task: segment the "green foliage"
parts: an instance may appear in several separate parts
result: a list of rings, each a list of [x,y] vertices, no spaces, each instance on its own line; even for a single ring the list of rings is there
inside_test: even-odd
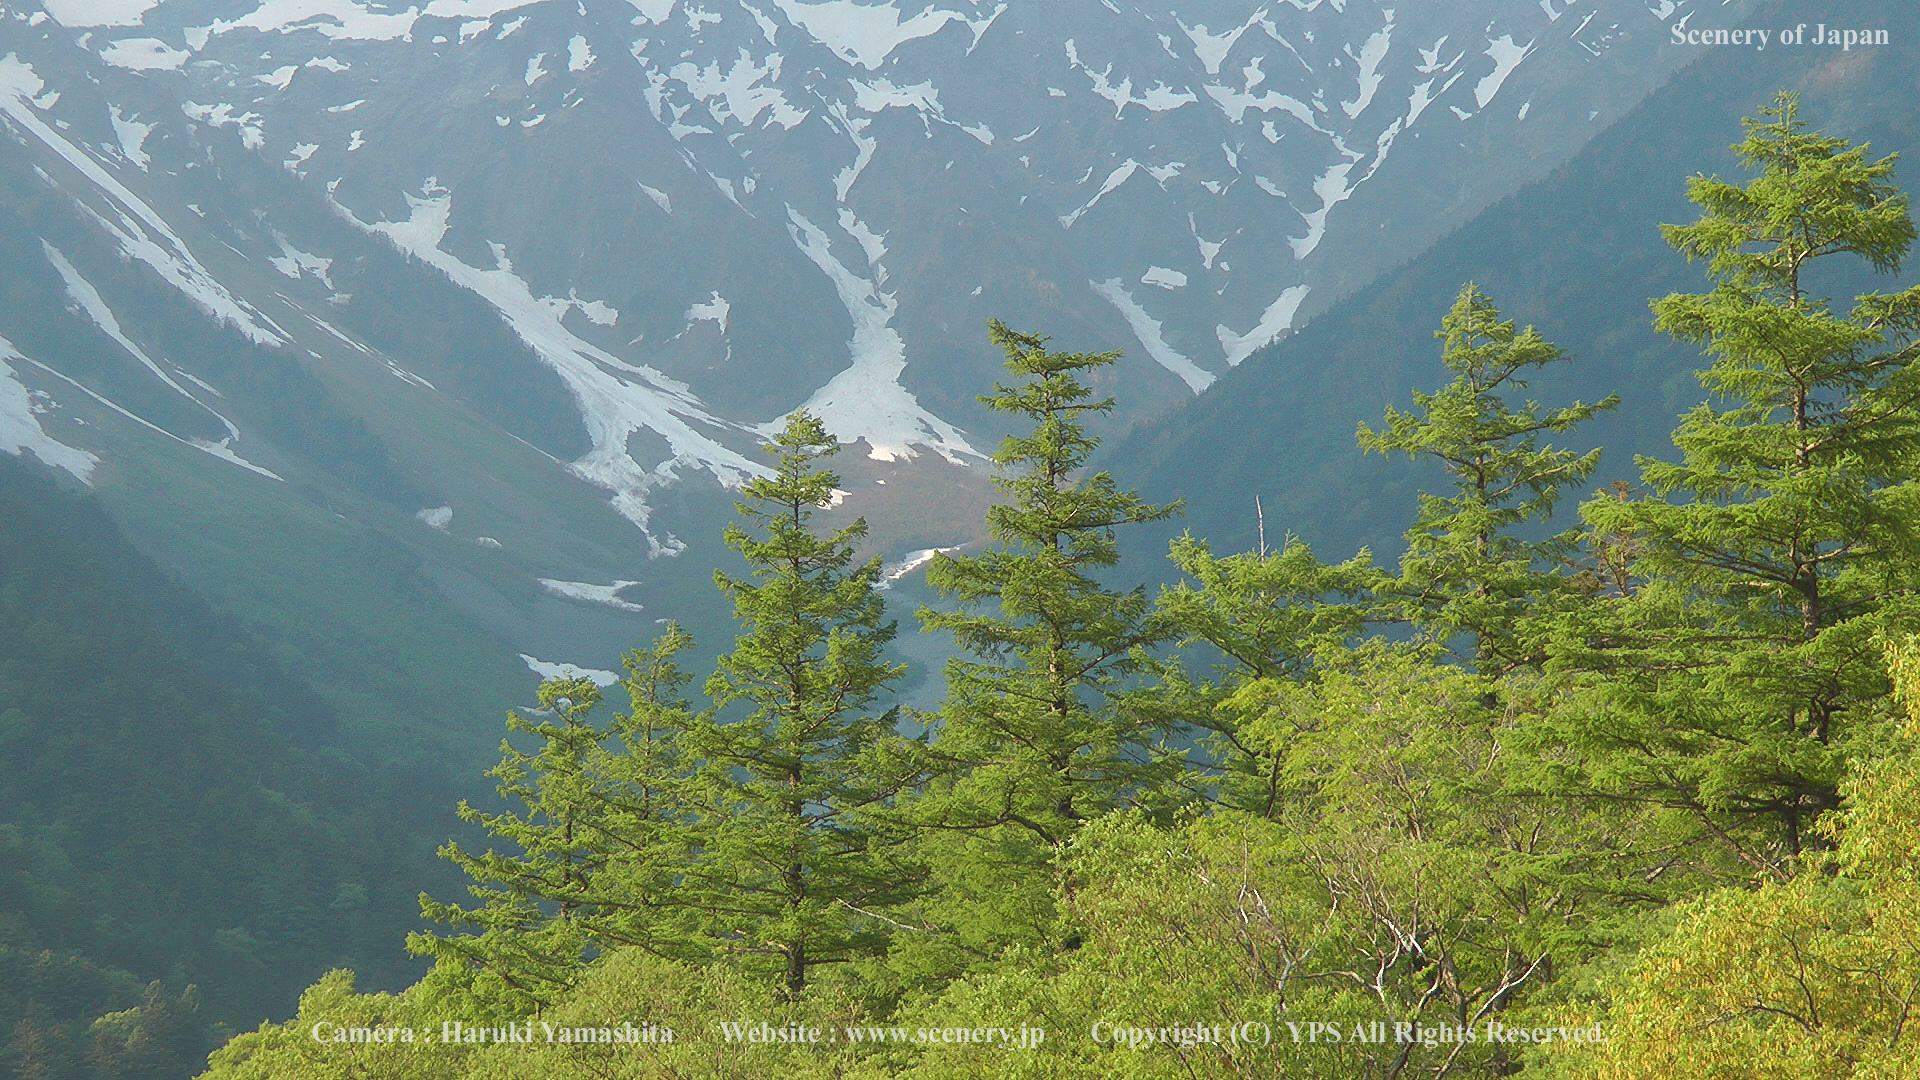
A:
[[[142,989],[128,973],[100,967],[79,956],[0,945],[0,1071],[6,1075],[44,1080],[115,1080],[148,1077],[164,1080],[191,1072],[218,1040],[219,1034],[200,1011],[197,991],[190,987],[171,992],[156,981]]]
[[[701,760],[695,810],[698,854],[681,885],[702,913],[707,937],[750,968],[769,958],[790,996],[799,996],[816,966],[841,964],[884,951],[891,927],[883,913],[916,891],[876,818],[917,774],[895,733],[897,709],[878,704],[881,695],[905,670],[881,656],[895,629],[875,588],[881,566],[877,558],[855,565],[852,546],[866,533],[861,520],[821,537],[812,528],[813,514],[830,503],[839,478],[815,464],[838,448],[817,418],[797,411],[772,443],[777,467],[745,485],[739,511],[757,530],[730,525],[725,538],[752,566],[752,580],[715,575],[723,592],[731,596],[742,633],[705,686],[718,711],[742,704],[750,711],[736,721],[705,713],[687,739],[687,750]]]
[[[476,932],[452,937],[416,933],[408,942],[414,951],[475,972],[475,992],[494,1001],[501,1016],[552,1003],[573,982],[588,951],[627,945],[673,952],[681,939],[661,908],[685,862],[686,772],[677,739],[693,722],[685,702],[675,697],[687,681],[674,662],[691,640],[671,625],[654,646],[630,652],[625,659],[632,710],[603,729],[591,721],[602,692],[589,678],[550,679],[539,687],[540,721],[509,713],[508,730],[541,739],[539,753],[529,755],[503,741],[503,762],[488,774],[499,778],[498,794],[525,809],[486,813],[462,801],[460,816],[519,849],[516,854],[471,853],[452,842],[441,851],[476,883],[469,889],[483,904],[472,910],[420,896],[423,917]]]
[[[1530,326],[1518,333],[1475,284],[1464,285],[1436,335],[1444,342],[1442,362],[1455,378],[1435,393],[1413,392],[1418,413],[1387,407],[1383,431],[1360,425],[1356,438],[1364,451],[1431,458],[1444,466],[1455,493],[1449,497],[1422,493],[1413,527],[1408,531],[1392,608],[1437,641],[1468,638],[1471,660],[1483,671],[1503,671],[1538,664],[1537,646],[1522,639],[1519,624],[1524,616],[1538,615],[1566,585],[1563,564],[1577,543],[1572,529],[1538,542],[1524,539],[1520,530],[1546,522],[1565,489],[1584,482],[1599,461],[1599,449],[1583,454],[1537,443],[1542,434],[1559,435],[1620,402],[1617,393],[1595,404],[1576,403],[1549,411],[1534,400],[1510,407],[1504,395],[1527,389],[1526,373],[1568,359]]]
[[[1726,1080],[1789,1076],[1823,1080],[1890,1080],[1920,1076],[1920,1043],[1910,1025],[1912,1005],[1920,994],[1920,733],[1920,695],[1915,640],[1894,648],[1891,663],[1909,711],[1898,750],[1858,768],[1845,786],[1848,808],[1820,823],[1839,842],[1828,863],[1804,869],[1789,882],[1718,891],[1685,906],[1681,924],[1638,957],[1630,969],[1610,983],[1598,1017],[1611,1039],[1608,1043],[1555,1056],[1542,1065],[1548,1076],[1600,1080],[1653,1076]]]
[[[1889,183],[1891,160],[1867,161],[1864,147],[1806,131],[1789,94],[1748,125],[1738,153],[1758,174],[1744,187],[1696,176],[1688,189],[1705,214],[1696,224],[1667,228],[1667,240],[1688,256],[1707,259],[1714,290],[1654,301],[1657,326],[1708,351],[1712,364],[1699,377],[1714,399],[1686,413],[1674,435],[1680,462],[1641,459],[1642,491],[1589,500],[1581,512],[1602,543],[1615,595],[1585,607],[1562,629],[1554,665],[1563,672],[1589,674],[1566,737],[1593,759],[1578,783],[1595,792],[1672,807],[1755,871],[1784,878],[1803,849],[1820,844],[1816,819],[1838,806],[1848,744],[1872,733],[1890,691],[1873,646],[1875,635],[1912,625],[1909,584],[1920,570],[1919,487],[1912,480],[1920,446],[1920,288],[1861,296],[1849,314],[1837,314],[1809,290],[1823,259],[1851,255],[1892,271],[1914,235],[1904,198]]]
[[[1366,628],[1373,595],[1387,580],[1365,551],[1342,564],[1329,566],[1316,560],[1308,546],[1289,535],[1280,550],[1214,557],[1206,542],[1186,535],[1172,545],[1169,557],[1187,579],[1163,589],[1156,602],[1156,616],[1179,636],[1175,643],[1191,655],[1202,650],[1213,653],[1212,677],[1193,674],[1190,659],[1178,657],[1153,664],[1154,682],[1128,698],[1125,706],[1141,715],[1161,715],[1205,732],[1204,759],[1196,760],[1203,777],[1218,784],[1211,794],[1221,802],[1266,817],[1280,809],[1282,746],[1254,734],[1241,689],[1255,682],[1310,679],[1319,652],[1351,644]]]
[[[1920,987],[1920,637],[1907,637],[1919,510],[1909,481],[1920,436],[1920,290],[1866,297],[1837,317],[1808,292],[1809,266],[1833,253],[1892,270],[1914,234],[1883,162],[1802,129],[1784,98],[1740,147],[1761,174],[1745,188],[1696,179],[1702,222],[1668,231],[1677,248],[1708,260],[1714,291],[1655,302],[1659,326],[1709,350],[1709,402],[1682,418],[1679,464],[1642,461],[1644,481],[1587,503],[1585,532],[1547,532],[1553,505],[1598,459],[1541,444],[1613,406],[1512,404],[1509,396],[1565,356],[1467,286],[1441,325],[1451,383],[1359,434],[1364,448],[1438,462],[1453,491],[1422,497],[1397,577],[1358,557],[1326,565],[1298,540],[1223,558],[1189,535],[1170,551],[1183,580],[1157,597],[1112,588],[1118,530],[1169,516],[1085,465],[1095,445],[1083,422],[1108,408],[1081,380],[1113,355],[1062,354],[993,323],[1018,383],[984,400],[1035,425],[1003,445],[992,549],[934,562],[929,578],[958,608],[921,617],[962,645],[929,740],[899,738],[876,562],[854,563],[861,523],[822,536],[811,525],[837,481],[817,464],[835,444],[805,412],[792,417],[727,536],[753,573],[718,576],[742,630],[695,711],[679,698],[678,632],[628,659],[634,713],[597,727],[590,682],[549,682],[540,723],[517,718],[498,776],[513,813],[464,812],[519,854],[448,852],[480,882],[481,908],[427,907],[480,933],[423,942],[446,961],[404,995],[357,995],[343,973],[313,988],[294,1022],[237,1038],[214,1056],[212,1076],[534,1077],[806,1076],[1254,1077],[1919,1077],[1907,1022]],[[632,1024],[676,1035],[628,1044],[321,1044],[315,1024],[400,1024],[422,1031],[478,1017],[535,1028]],[[114,1050],[173,1014],[160,996],[144,1021],[104,1017],[93,1045]],[[1554,1028],[1595,1040],[1540,1048],[1490,1038],[1493,1028]],[[33,836],[0,832],[23,861],[58,861]],[[933,1034],[1019,1030],[1025,1043]],[[236,926],[220,939],[238,956],[253,938]],[[28,1027],[12,1052],[24,1060],[44,1036]],[[362,893],[341,885],[332,908],[355,910]]]
[[[65,1077],[182,1076],[217,1041],[216,1028],[284,1012],[314,975],[344,961],[358,964],[379,983],[402,983],[419,975],[392,947],[412,924],[411,889],[392,868],[431,864],[413,792],[397,792],[378,769],[332,745],[338,718],[307,682],[236,621],[216,611],[133,549],[93,496],[63,491],[39,464],[0,453],[0,1074]],[[360,902],[335,905],[344,890]]]
[[[1094,400],[1081,375],[1114,362],[1118,354],[1050,353],[1044,337],[1014,332],[995,320],[989,330],[1018,382],[981,399],[993,409],[1029,420],[1031,432],[1007,437],[994,460],[1001,470],[994,480],[1010,501],[990,508],[986,522],[996,546],[976,556],[936,556],[928,571],[928,582],[960,607],[951,611],[921,610],[921,622],[928,631],[949,633],[972,658],[956,658],[947,665],[948,693],[933,746],[943,777],[917,807],[916,819],[967,852],[947,852],[943,868],[969,879],[950,883],[988,923],[972,930],[1024,936],[1047,906],[1044,866],[1083,823],[1149,793],[1155,781],[1170,774],[1154,747],[1165,727],[1115,708],[1114,694],[1137,665],[1136,651],[1165,636],[1148,622],[1145,591],[1115,592],[1099,576],[1118,562],[1115,529],[1168,518],[1178,507],[1149,505],[1102,473],[1082,474],[1098,441],[1085,430],[1085,417],[1111,410],[1112,400]]]

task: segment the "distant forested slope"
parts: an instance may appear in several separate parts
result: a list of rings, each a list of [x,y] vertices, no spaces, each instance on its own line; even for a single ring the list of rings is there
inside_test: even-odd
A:
[[[432,873],[430,834],[444,837],[451,816],[437,812],[431,827],[402,813],[401,781],[333,746],[336,717],[312,688],[230,618],[216,612],[136,552],[91,496],[63,490],[36,460],[0,454],[0,1073],[50,1076],[183,1075],[208,1048],[214,1024],[246,1026],[291,1007],[294,992],[326,968],[350,961],[390,984],[412,972],[396,941],[412,918],[420,873]],[[95,1018],[138,1006],[104,1029]]]

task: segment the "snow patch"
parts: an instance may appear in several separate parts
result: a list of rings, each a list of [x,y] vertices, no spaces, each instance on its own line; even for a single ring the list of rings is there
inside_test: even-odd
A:
[[[611,686],[621,682],[621,676],[608,670],[585,668],[569,663],[557,663],[540,660],[528,654],[520,653],[520,657],[530,670],[545,680],[588,678],[601,687]]]
[[[1098,191],[1084,204],[1069,214],[1060,216],[1058,220],[1063,228],[1070,228],[1082,216],[1096,205],[1104,197],[1124,184],[1135,172],[1139,167],[1139,163],[1129,158],[1109,174]]]
[[[147,11],[159,6],[161,0],[44,0],[43,7],[61,25],[72,28],[140,25]]]
[[[839,210],[838,219],[842,228],[860,244],[869,266],[874,272],[876,286],[885,284],[887,273],[880,263],[886,252],[884,233],[876,233],[856,216],[851,209],[843,206]]]
[[[642,183],[636,182],[641,190],[669,216],[672,212],[671,202],[666,193]]]
[[[1206,73],[1211,76],[1217,76],[1224,59],[1242,34],[1254,24],[1252,19],[1236,28],[1217,34],[1210,32],[1204,22],[1189,26],[1180,23],[1176,22],[1192,44],[1194,54],[1201,62]]]
[[[266,0],[257,9],[236,20],[214,19],[208,28],[211,35],[218,36],[238,29],[251,29],[264,33],[312,30],[332,40],[358,40],[385,41],[401,39],[409,34],[419,15],[417,7],[395,14],[377,12],[348,0]]]
[[[883,78],[870,82],[848,80],[855,93],[855,107],[865,113],[878,113],[888,108],[909,108],[944,118],[944,114],[938,99],[938,91],[929,80],[909,86],[896,86],[891,80]]]
[[[653,24],[662,24],[670,17],[677,0],[626,0],[640,13],[634,22],[637,24],[642,21]]]
[[[339,211],[359,227],[385,237],[404,253],[414,256],[487,301],[539,358],[566,381],[578,404],[593,448],[568,466],[577,475],[610,491],[614,508],[644,532],[654,556],[679,553],[685,545],[668,534],[656,535],[650,528],[649,490],[680,480],[683,468],[707,469],[726,487],[765,473],[764,467],[722,444],[707,430],[732,426],[711,413],[688,387],[649,367],[630,364],[578,337],[564,326],[561,316],[580,302],[535,296],[527,282],[515,275],[502,247],[495,245],[496,268],[481,270],[440,249],[452,211],[452,194],[430,177],[419,195],[406,194],[410,216],[399,222],[363,222],[343,206]],[[655,432],[669,443],[670,457],[651,467],[642,466],[627,453],[628,437],[642,430]]]
[[[110,119],[123,153],[129,162],[145,171],[152,158],[143,149],[146,140],[157,125],[153,123],[143,123],[122,115],[119,105],[110,105]]]
[[[70,377],[46,365],[13,353],[14,357],[32,364],[50,376],[60,379],[84,393],[105,407],[166,438],[201,451],[276,481],[283,481],[282,477],[243,458],[231,450],[232,435],[218,443],[183,439],[135,414]],[[6,343],[0,339],[0,347]]]
[[[1266,308],[1257,324],[1245,334],[1236,334],[1224,325],[1217,325],[1216,333],[1229,366],[1236,366],[1254,351],[1270,343],[1291,327],[1297,309],[1310,290],[1308,285],[1295,285],[1285,290]]]
[[[1188,213],[1188,220],[1190,233],[1193,237],[1199,250],[1203,264],[1203,268],[1211,270],[1219,251],[1224,247],[1225,239],[1216,242],[1207,240],[1198,233],[1196,222],[1193,213]]]
[[[1356,186],[1348,183],[1348,176],[1355,164],[1353,160],[1330,166],[1315,179],[1311,190],[1322,199],[1318,209],[1301,215],[1309,227],[1306,236],[1289,238],[1288,242],[1296,260],[1304,259],[1316,248],[1325,235],[1327,217],[1333,207],[1351,196]]]
[[[432,391],[437,389],[431,382],[387,359],[386,365],[390,373],[402,381],[415,386]]]
[[[731,66],[723,72],[718,61],[704,67],[688,62],[674,65],[667,73],[668,77],[683,84],[694,97],[706,104],[714,120],[723,124],[731,120],[743,125],[752,125],[762,113],[772,109],[770,120],[790,130],[804,120],[808,113],[791,105],[778,87],[770,84],[781,77],[782,56],[773,52],[762,61],[756,61],[746,49],[740,48]]]
[[[160,40],[151,38],[133,38],[114,41],[101,51],[101,59],[109,65],[137,71],[178,70],[191,58],[191,53],[170,47]]]
[[[890,4],[868,6],[849,0],[829,0],[807,4],[797,0],[773,0],[775,6],[794,24],[846,61],[875,71],[895,49],[907,42],[931,36],[951,22],[961,22],[973,30],[975,44],[990,23],[1006,8],[1004,3],[983,19],[971,20],[958,12],[936,10],[930,6],[903,21],[900,10]]]
[[[717,291],[712,291],[708,300],[690,305],[683,316],[689,324],[699,321],[711,321],[717,324],[722,335],[727,331],[730,308],[729,302]]]
[[[206,27],[188,31],[190,43],[193,35],[218,36],[235,30],[250,29],[265,33],[295,33],[309,30],[335,41],[395,41],[409,38],[418,19],[425,17],[486,21],[503,12],[527,6],[535,0],[432,0],[423,8],[411,6],[399,11],[381,11],[351,0],[266,0],[250,13],[236,20],[216,19]],[[524,16],[510,24],[503,36],[525,22]],[[466,42],[471,21],[461,27],[461,41]],[[137,3],[145,0],[109,0],[113,3]],[[204,46],[205,36],[193,46],[196,50]],[[93,0],[64,0],[89,3]]]
[[[960,550],[964,545],[920,549],[908,552],[901,560],[883,565],[875,585],[876,590],[887,590],[915,570],[931,562],[934,556]]]
[[[852,364],[819,389],[802,405],[842,442],[865,439],[875,460],[900,460],[915,457],[914,444],[929,447],[952,464],[965,464],[961,456],[984,457],[969,445],[959,430],[925,410],[898,381],[907,364],[904,340],[890,324],[897,307],[893,294],[879,292],[873,282],[851,272],[832,254],[826,233],[789,205],[789,231],[797,247],[827,275],[854,325],[850,346]],[[760,434],[770,437],[784,424],[784,416],[759,427]]]
[[[546,578],[538,578],[539,583],[549,592],[562,597],[604,605],[618,610],[637,613],[645,609],[642,605],[625,600],[618,596],[619,590],[641,583],[633,580],[615,580],[611,585],[603,585]]]
[[[1521,61],[1531,52],[1534,43],[1530,41],[1527,45],[1517,45],[1510,35],[1503,35],[1498,39],[1490,40],[1485,54],[1493,59],[1495,66],[1494,71],[1481,79],[1475,86],[1475,99],[1478,107],[1483,108],[1490,102]]]
[[[216,443],[207,440],[197,439],[190,440],[189,444],[217,458],[262,476],[278,481],[285,482],[283,477],[242,457],[230,448],[234,437],[231,436]]]
[[[49,436],[41,426],[37,414],[39,410],[32,395],[18,379],[17,372],[7,361],[26,359],[4,338],[0,338],[0,451],[19,456],[29,451],[48,466],[65,470],[80,481],[90,484],[91,472],[100,459],[92,453],[63,444]]]
[[[1091,288],[1119,310],[1133,332],[1155,362],[1184,381],[1196,395],[1211,385],[1214,376],[1199,367],[1190,359],[1174,350],[1164,339],[1161,321],[1153,318],[1132,296],[1118,277],[1099,282],[1088,282]]]
[[[1403,121],[1403,126],[1410,126],[1437,97],[1431,90],[1434,80],[1430,79],[1415,86],[1409,97],[1407,114]]]
[[[232,125],[238,129],[243,146],[249,149],[259,149],[264,143],[264,134],[258,122],[261,118],[258,114],[250,112],[234,115],[234,105],[224,103],[213,106],[203,105],[190,101],[182,103],[182,114],[216,128]]]
[[[617,323],[619,316],[618,310],[604,301],[598,300],[587,301],[579,299],[574,291],[569,290],[568,305],[596,326],[611,327]]]
[[[585,36],[576,34],[570,40],[568,46],[568,70],[573,73],[585,71],[594,63],[595,57]]]
[[[1134,95],[1132,77],[1124,77],[1117,85],[1111,81],[1115,64],[1109,63],[1105,69],[1097,72],[1081,61],[1075,40],[1070,38],[1063,43],[1069,64],[1089,77],[1093,92],[1116,105],[1116,117],[1120,116],[1129,104],[1138,104],[1152,111],[1169,111],[1198,101],[1198,96],[1189,90],[1175,90],[1162,81],[1139,96]]]
[[[1243,122],[1246,112],[1250,109],[1265,112],[1277,110],[1285,112],[1313,130],[1326,134],[1317,122],[1313,110],[1306,104],[1293,97],[1270,90],[1256,97],[1245,89],[1238,90],[1214,83],[1208,83],[1201,86],[1232,123],[1238,124]]]
[[[1371,103],[1383,79],[1378,70],[1380,63],[1388,52],[1392,28],[1392,12],[1390,8],[1386,12],[1386,26],[1369,37],[1356,56],[1348,46],[1347,54],[1358,67],[1358,94],[1352,102],[1341,102],[1341,108],[1349,119],[1357,118]]]
[[[270,234],[281,251],[281,255],[269,257],[268,261],[276,270],[285,276],[297,280],[305,274],[311,274],[332,290],[334,286],[329,275],[333,259],[316,256],[293,247],[285,236],[276,231]]]
[[[69,297],[98,328],[172,390],[198,405],[219,419],[231,437],[238,437],[238,431],[230,421],[176,381],[138,346],[125,335],[105,300],[58,249],[42,240],[43,253],[62,278]]]
[[[1184,288],[1188,281],[1187,275],[1180,271],[1157,266],[1150,266],[1140,279],[1141,284],[1172,290]]]
[[[877,148],[877,138],[865,135],[865,131],[872,122],[870,118],[848,116],[842,103],[834,102],[829,105],[829,115],[841,131],[848,137],[855,147],[855,157],[851,163],[837,172],[834,178],[836,201],[844,204],[853,185],[865,168],[870,162]]]

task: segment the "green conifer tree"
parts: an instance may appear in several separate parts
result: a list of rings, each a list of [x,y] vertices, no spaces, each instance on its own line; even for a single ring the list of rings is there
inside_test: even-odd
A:
[[[1387,591],[1391,608],[1440,643],[1461,642],[1480,671],[1496,673],[1539,662],[1538,645],[1522,640],[1520,621],[1566,587],[1565,564],[1575,547],[1574,529],[1543,540],[1528,540],[1523,531],[1549,520],[1555,503],[1568,487],[1584,482],[1599,460],[1599,449],[1583,454],[1539,444],[1541,435],[1558,435],[1618,403],[1618,397],[1548,409],[1531,399],[1515,407],[1506,396],[1526,390],[1528,372],[1568,359],[1530,326],[1518,332],[1474,283],[1465,284],[1435,336],[1444,342],[1442,361],[1455,378],[1435,393],[1414,392],[1415,412],[1388,407],[1382,431],[1360,424],[1356,438],[1364,451],[1432,458],[1444,467],[1454,490],[1452,495],[1421,494],[1397,585]]]
[[[1920,287],[1859,296],[1847,313],[1834,310],[1815,290],[1856,258],[1879,272],[1896,272],[1915,234],[1906,199],[1891,183],[1892,158],[1869,161],[1866,146],[1806,130],[1793,95],[1784,94],[1747,127],[1735,151],[1756,174],[1745,186],[1696,175],[1687,188],[1704,215],[1694,224],[1665,227],[1667,241],[1690,258],[1706,259],[1713,290],[1654,301],[1655,326],[1706,351],[1712,362],[1699,376],[1711,399],[1684,415],[1674,435],[1680,461],[1641,460],[1643,497],[1598,497],[1581,508],[1593,530],[1632,556],[1623,596],[1573,622],[1561,639],[1558,668],[1595,674],[1569,737],[1587,754],[1587,790],[1671,807],[1758,872],[1785,877],[1792,857],[1820,840],[1813,823],[1838,805],[1848,746],[1887,717],[1889,688],[1874,639],[1903,632],[1913,621],[1912,587],[1920,577],[1920,487],[1914,483],[1920,446]]]
[[[1128,699],[1130,708],[1143,713],[1156,711],[1207,733],[1206,755],[1195,759],[1204,794],[1230,806],[1270,818],[1282,810],[1284,746],[1256,732],[1253,721],[1265,707],[1247,689],[1266,681],[1304,681],[1314,677],[1318,652],[1350,645],[1367,629],[1370,608],[1386,577],[1365,550],[1337,566],[1319,562],[1306,544],[1288,535],[1280,549],[1214,557],[1205,541],[1185,535],[1171,545],[1169,557],[1186,579],[1162,590],[1156,602],[1157,616],[1179,635],[1178,644],[1186,654],[1154,660],[1152,683]],[[1212,673],[1204,673],[1188,660],[1211,661]]]
[[[636,946],[669,956],[697,955],[674,887],[689,858],[683,799],[689,775],[678,737],[694,720],[678,695],[687,681],[674,659],[692,643],[685,633],[671,624],[654,646],[632,651],[625,658],[632,709],[605,727],[592,721],[602,692],[589,678],[549,679],[538,688],[539,711],[509,714],[509,731],[541,740],[531,755],[504,741],[502,763],[488,774],[499,779],[498,793],[519,807],[491,813],[461,802],[459,814],[517,850],[473,853],[451,842],[440,853],[467,872],[480,905],[471,909],[421,896],[423,917],[469,932],[451,935],[419,933],[409,937],[409,949],[472,972],[477,993],[511,1013],[549,1004],[575,982],[584,959],[612,946]]]
[[[993,409],[1030,420],[1032,431],[1008,437],[996,455],[996,484],[1010,499],[988,510],[987,524],[995,546],[976,557],[937,556],[928,569],[928,583],[957,604],[956,611],[921,610],[924,628],[951,633],[965,653],[947,666],[948,696],[937,718],[934,755],[945,777],[919,805],[916,817],[926,828],[958,838],[963,851],[948,851],[945,876],[978,936],[996,939],[1044,923],[1053,881],[1045,866],[1084,822],[1147,795],[1178,767],[1154,752],[1164,724],[1117,707],[1113,697],[1138,664],[1137,650],[1166,637],[1149,623],[1145,590],[1114,591],[1099,576],[1117,563],[1116,528],[1169,518],[1178,506],[1154,506],[1119,488],[1107,472],[1083,473],[1098,440],[1086,432],[1083,418],[1111,410],[1112,399],[1095,400],[1080,376],[1114,362],[1118,355],[1049,352],[1044,337],[1014,332],[995,320],[989,331],[1017,382],[980,399]]]
[[[751,968],[769,961],[789,996],[798,996],[820,965],[844,964],[883,952],[892,927],[884,913],[914,894],[916,875],[900,867],[892,837],[876,818],[917,774],[896,730],[897,709],[883,704],[882,695],[905,669],[882,656],[895,631],[878,592],[879,559],[855,563],[853,547],[867,532],[863,519],[821,536],[811,519],[831,502],[839,478],[817,464],[838,447],[818,419],[800,410],[774,439],[775,470],[746,484],[737,509],[753,529],[730,524],[725,539],[752,567],[749,579],[716,573],[720,589],[731,597],[743,632],[705,686],[717,712],[705,715],[689,734],[689,747],[702,761],[695,827],[699,854],[681,887],[703,911],[707,938]]]

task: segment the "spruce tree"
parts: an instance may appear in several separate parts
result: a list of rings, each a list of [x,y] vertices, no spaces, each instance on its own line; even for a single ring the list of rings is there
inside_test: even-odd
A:
[[[993,480],[1009,500],[988,509],[987,524],[994,546],[977,556],[936,556],[927,579],[956,609],[919,613],[925,629],[950,633],[965,653],[947,666],[948,695],[937,717],[933,754],[944,778],[918,806],[916,821],[960,845],[946,853],[949,884],[981,937],[1016,933],[1046,910],[1052,884],[1046,865],[1084,822],[1147,795],[1172,771],[1154,747],[1165,729],[1160,721],[1119,708],[1113,698],[1139,664],[1136,651],[1166,637],[1150,623],[1145,590],[1115,591],[1099,576],[1118,562],[1115,529],[1169,518],[1178,506],[1154,506],[1119,488],[1108,473],[1083,471],[1099,441],[1085,430],[1085,418],[1110,411],[1112,399],[1095,400],[1081,377],[1114,362],[1119,354],[1050,352],[1044,337],[1012,331],[995,319],[989,331],[1017,382],[980,399],[992,409],[1028,420],[1032,430],[1007,437],[993,460],[1000,470]]]
[[[1592,792],[1669,807],[1755,870],[1785,876],[1790,858],[1820,841],[1814,821],[1837,806],[1848,748],[1872,732],[1888,712],[1889,686],[1874,639],[1905,630],[1915,614],[1910,594],[1920,575],[1920,489],[1913,480],[1920,458],[1920,287],[1859,296],[1848,311],[1835,310],[1817,289],[1859,266],[1895,273],[1915,234],[1906,199],[1890,182],[1894,159],[1869,160],[1866,146],[1808,131],[1792,95],[1786,94],[1750,121],[1737,155],[1758,174],[1743,185],[1697,175],[1687,185],[1702,218],[1664,231],[1670,244],[1691,259],[1706,259],[1711,291],[1667,296],[1652,303],[1657,328],[1705,349],[1711,364],[1699,374],[1710,400],[1684,415],[1673,437],[1679,461],[1640,459],[1642,495],[1597,497],[1581,509],[1594,531],[1631,556],[1623,595],[1571,624],[1560,642],[1560,669],[1593,674],[1570,736],[1589,758],[1581,782]]]
[[[1530,326],[1519,332],[1474,283],[1464,285],[1435,336],[1443,340],[1442,362],[1455,378],[1435,393],[1414,392],[1415,412],[1388,407],[1380,432],[1360,424],[1356,438],[1364,451],[1433,459],[1447,471],[1452,495],[1422,494],[1401,562],[1399,582],[1387,591],[1391,609],[1440,643],[1458,644],[1480,670],[1495,674],[1539,662],[1538,646],[1523,640],[1520,622],[1565,588],[1564,569],[1575,543],[1573,530],[1534,540],[1525,533],[1546,523],[1564,490],[1584,481],[1599,461],[1599,449],[1582,454],[1538,443],[1542,435],[1558,435],[1618,403],[1618,396],[1551,409],[1531,400],[1511,405],[1507,396],[1525,391],[1529,373],[1568,358]]]
[[[838,477],[817,464],[839,448],[818,419],[800,410],[773,440],[774,470],[747,483],[737,509],[751,528],[730,524],[724,538],[752,568],[749,578],[715,573],[744,630],[705,686],[717,712],[705,714],[689,735],[689,750],[702,760],[695,826],[699,854],[682,884],[682,892],[702,910],[704,936],[750,968],[765,967],[777,974],[789,996],[799,996],[818,966],[849,963],[884,951],[892,926],[885,912],[914,894],[916,876],[899,865],[893,838],[877,817],[917,774],[896,733],[897,710],[881,700],[905,666],[887,662],[882,652],[895,633],[878,592],[879,559],[855,562],[853,547],[867,532],[863,519],[823,535],[813,527],[815,513],[832,503]]]

